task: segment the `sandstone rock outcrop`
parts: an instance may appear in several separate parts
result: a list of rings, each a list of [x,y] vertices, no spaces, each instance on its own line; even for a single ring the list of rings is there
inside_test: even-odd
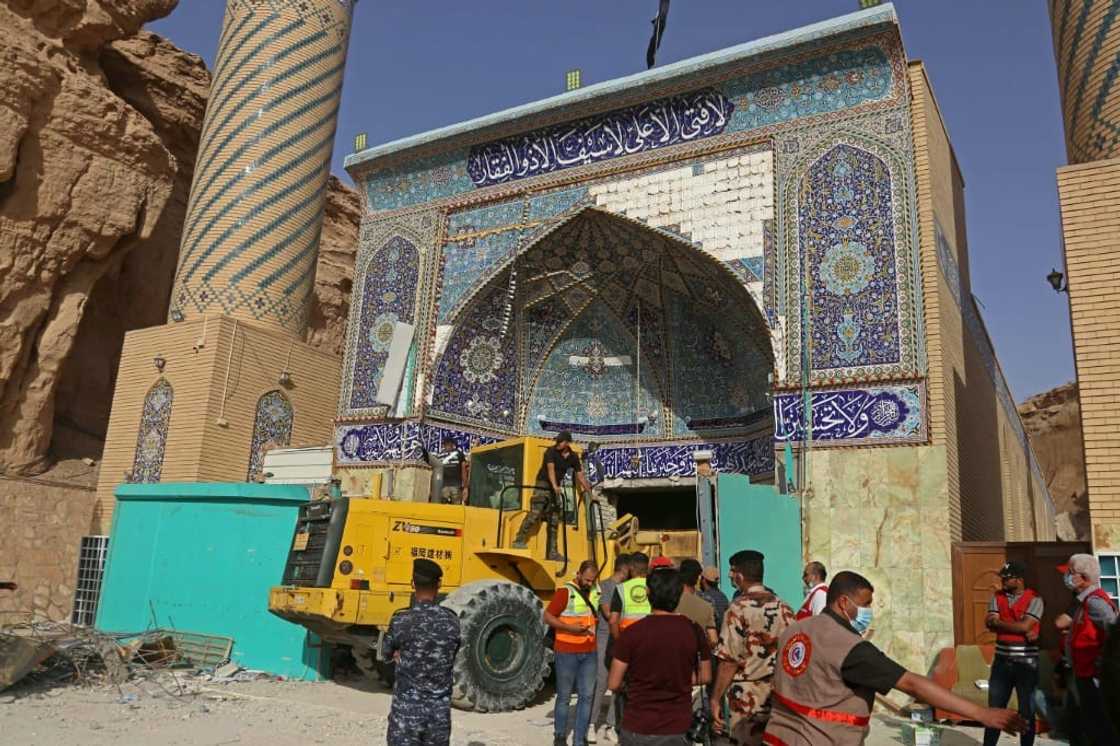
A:
[[[1027,399],[1018,408],[1054,503],[1059,520],[1060,538],[1087,540],[1089,536],[1087,489],[1081,426],[1081,418],[1077,386],[1071,382]]]
[[[210,78],[201,59],[140,28],[143,24],[172,12],[178,0],[0,0],[0,473],[39,474],[56,458],[100,455],[125,331],[164,323]],[[332,178],[309,341],[325,349],[339,352],[346,317],[360,209],[354,191]]]
[[[337,354],[342,354],[346,322],[348,317],[361,215],[361,203],[357,192],[331,175],[329,182],[315,281],[315,296],[306,338],[309,343],[325,351]]]

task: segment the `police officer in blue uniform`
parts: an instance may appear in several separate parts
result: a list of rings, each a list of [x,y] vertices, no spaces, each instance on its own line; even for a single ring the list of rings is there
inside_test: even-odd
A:
[[[414,606],[394,616],[383,643],[383,652],[396,660],[396,675],[387,733],[387,746],[446,746],[450,743],[451,727],[450,703],[453,665],[460,643],[460,623],[454,612],[438,604],[437,597],[443,572],[438,564],[428,559],[416,558],[413,563]]]

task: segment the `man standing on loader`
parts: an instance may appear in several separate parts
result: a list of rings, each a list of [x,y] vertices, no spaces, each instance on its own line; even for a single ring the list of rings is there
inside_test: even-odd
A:
[[[543,518],[547,523],[546,553],[549,560],[561,561],[565,558],[558,552],[557,535],[560,511],[564,510],[561,483],[570,469],[575,487],[586,499],[590,499],[591,487],[585,476],[579,457],[571,448],[573,434],[563,430],[555,437],[555,444],[546,451],[541,468],[536,479],[535,490],[530,501],[530,511],[523,520],[511,548],[526,549],[528,537],[538,528]]]
[[[450,743],[451,727],[450,702],[453,680],[453,665],[461,640],[460,623],[456,613],[436,602],[443,571],[438,564],[428,559],[418,558],[413,561],[414,606],[394,615],[383,643],[384,654],[396,660],[396,673],[387,732],[387,746],[446,746]]]

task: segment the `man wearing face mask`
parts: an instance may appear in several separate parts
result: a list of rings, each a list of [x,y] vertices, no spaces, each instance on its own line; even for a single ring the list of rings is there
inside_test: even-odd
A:
[[[1042,599],[1032,590],[1025,587],[1026,566],[1016,561],[1009,561],[999,571],[1002,587],[991,599],[986,617],[986,628],[996,633],[996,648],[989,677],[988,704],[994,707],[1005,707],[1009,701],[1012,691],[1016,691],[1019,711],[1028,725],[1020,738],[1021,746],[1032,746],[1035,736],[1034,695],[1039,679],[1039,665],[1038,630],[1044,609]],[[984,735],[984,746],[995,746],[1001,734],[995,728],[987,728]]]
[[[719,662],[710,694],[709,703],[713,724],[717,731],[725,731],[722,714],[722,697],[727,691],[730,716],[728,735],[738,746],[754,746],[760,744],[770,711],[770,694],[779,637],[786,628],[794,623],[794,613],[788,605],[764,586],[764,554],[754,550],[742,550],[729,557],[730,580],[740,592],[731,604],[724,618],[718,645],[714,654]]]
[[[896,688],[927,704],[956,712],[983,725],[1018,734],[1026,726],[1020,716],[1011,710],[984,708],[956,695],[924,676],[907,671],[860,636],[871,625],[874,587],[857,573],[840,571],[829,586],[826,611],[790,626],[781,636],[772,693],[773,709],[762,741],[771,746],[858,746],[867,736],[875,693],[885,694]]]
[[[1055,622],[1056,626],[1065,632],[1065,659],[1072,667],[1081,715],[1081,727],[1095,746],[1120,743],[1120,737],[1106,713],[1106,704],[1100,686],[1103,663],[1103,653],[1110,626],[1117,620],[1117,610],[1110,597],[1100,586],[1100,567],[1096,557],[1086,554],[1075,554],[1058,570],[1063,572],[1065,585],[1077,596],[1073,614],[1061,614]]]

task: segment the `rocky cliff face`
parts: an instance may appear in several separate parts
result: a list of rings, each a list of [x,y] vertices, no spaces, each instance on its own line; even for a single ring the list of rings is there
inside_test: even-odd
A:
[[[164,39],[140,30],[143,24],[172,12],[178,0],[0,0],[0,470],[23,475],[42,472],[56,458],[100,455],[124,332],[164,322],[210,78],[201,59],[178,49]],[[357,194],[332,178],[310,342],[338,352],[346,317],[359,217]]]
[[[1018,406],[1019,410],[1057,510],[1060,538],[1088,540],[1089,536],[1087,489],[1077,384],[1069,383],[1030,398]]]

